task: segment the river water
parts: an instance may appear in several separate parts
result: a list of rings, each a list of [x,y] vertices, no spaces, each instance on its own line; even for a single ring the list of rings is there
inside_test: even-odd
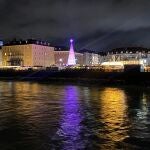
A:
[[[85,149],[89,150],[110,149],[150,149],[150,88],[138,87],[124,87],[90,86],[56,84],[24,82],[1,82],[0,83],[0,150],[58,150],[80,150]]]

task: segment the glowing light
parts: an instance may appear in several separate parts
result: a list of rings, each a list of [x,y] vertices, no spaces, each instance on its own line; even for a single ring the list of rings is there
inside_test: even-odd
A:
[[[73,39],[70,39],[71,44],[73,41]]]
[[[68,63],[66,64],[71,65],[76,65],[75,56],[73,44],[73,39],[70,39],[70,51],[69,52]]]
[[[123,63],[121,62],[104,62],[100,65],[107,66],[123,66]]]
[[[127,117],[126,113],[127,109],[126,100],[126,95],[124,91],[118,88],[105,88],[100,94],[100,101],[101,108],[100,112],[102,119],[105,124],[107,129],[106,133],[103,133],[102,131],[101,135],[107,139],[111,140],[111,141],[121,141],[127,137],[128,137],[128,128],[123,128],[124,123],[125,119],[126,121],[128,120]],[[122,130],[119,129],[122,127]],[[113,146],[113,142],[112,142],[112,146]]]
[[[0,46],[3,46],[3,41],[0,41]]]
[[[60,58],[59,61],[62,62],[62,58]]]
[[[57,132],[58,137],[59,136],[63,136],[66,140],[66,141],[63,146],[65,147],[63,149],[75,149],[78,147],[76,146],[81,147],[81,143],[83,147],[83,143],[80,142],[81,136],[80,138],[81,129],[83,128],[81,123],[83,118],[81,114],[81,110],[78,97],[79,97],[79,93],[77,87],[73,86],[68,86],[65,90],[64,92],[65,94],[64,100],[62,104],[63,104],[63,114],[61,116],[60,127]]]

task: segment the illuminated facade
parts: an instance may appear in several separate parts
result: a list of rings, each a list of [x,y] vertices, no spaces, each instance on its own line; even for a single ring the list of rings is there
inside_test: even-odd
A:
[[[114,49],[108,52],[104,58],[104,59],[101,63],[102,66],[106,66],[110,68],[114,67],[119,68],[124,68],[125,65],[140,65],[141,67],[141,71],[147,70],[146,69],[149,65],[150,67],[150,49],[139,47],[130,47],[128,48],[120,48]]]
[[[73,39],[71,39],[70,42],[70,47],[68,59],[67,65],[76,65],[75,55],[74,50],[73,43]]]
[[[109,61],[116,62],[116,61],[118,62],[119,61],[123,63],[124,64],[139,64],[150,65],[150,50],[145,48],[137,47],[131,47],[129,48],[122,48],[114,49],[108,52],[107,57],[106,55],[106,60]]]
[[[99,55],[97,53],[87,50],[81,50],[81,51],[83,54],[83,64],[87,66],[92,66],[100,64],[99,63]]]
[[[70,43],[70,48],[69,52],[67,47],[62,47],[62,46],[60,47],[56,46],[55,49],[54,53],[55,57],[55,65],[59,67],[71,66],[76,65],[83,65],[83,54],[81,53],[75,52],[74,49],[73,45],[73,41],[71,38]]]
[[[4,41],[0,40],[0,66],[2,66],[2,50],[3,42]]]
[[[26,66],[31,67],[35,66],[46,67],[53,65],[54,65],[54,48],[49,46],[49,44],[48,43],[40,42],[34,40],[31,40],[27,41],[17,41],[6,44],[2,47],[2,65],[5,66]]]
[[[68,63],[69,51],[61,49],[62,48],[58,48],[56,51],[56,48],[54,52],[55,58],[55,65],[59,67],[63,67],[67,66]],[[81,65],[83,65],[83,54],[75,52],[76,64]]]

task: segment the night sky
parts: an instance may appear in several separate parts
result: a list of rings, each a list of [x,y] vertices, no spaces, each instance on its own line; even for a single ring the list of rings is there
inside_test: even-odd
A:
[[[54,44],[61,45],[67,45],[70,37],[73,37],[75,40],[77,49],[83,49],[83,48],[100,51],[118,47],[133,46],[141,46],[150,48],[150,0],[0,0],[0,15],[1,19],[0,24],[0,38],[3,40],[7,40],[13,38],[24,38],[22,39],[30,38],[46,40]]]

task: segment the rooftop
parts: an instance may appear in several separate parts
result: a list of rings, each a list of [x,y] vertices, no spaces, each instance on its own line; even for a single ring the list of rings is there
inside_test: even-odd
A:
[[[4,46],[8,46],[17,45],[22,45],[33,44],[45,46],[50,46],[50,43],[45,41],[38,40],[32,39],[23,40],[19,40],[13,39],[15,40],[9,41],[4,43]]]
[[[69,51],[69,48],[65,46],[54,46],[55,51]]]
[[[127,48],[124,47],[122,48],[116,48],[109,51],[107,52],[112,53],[124,53],[129,52],[127,53],[133,52],[131,53],[142,52],[150,52],[150,49],[141,47],[125,47]]]
[[[90,50],[86,49],[82,49],[78,51],[81,53],[93,53],[97,54],[97,52]]]

